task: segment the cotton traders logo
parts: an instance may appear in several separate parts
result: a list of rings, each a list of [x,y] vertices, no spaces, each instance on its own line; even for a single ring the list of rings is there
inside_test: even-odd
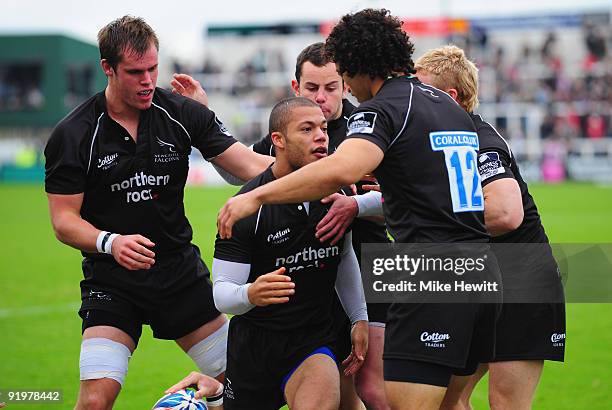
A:
[[[180,159],[180,155],[176,151],[175,145],[162,140],[158,137],[156,137],[157,141],[159,145],[163,150],[167,151],[167,153],[155,154],[154,159],[155,163],[165,163],[174,161],[178,161]]]
[[[426,331],[421,334],[420,339],[427,347],[442,348],[446,347],[444,342],[450,339],[450,335],[446,333],[430,333]]]
[[[287,235],[291,232],[290,229],[291,228],[288,228],[280,230],[273,234],[269,234],[267,237],[267,241],[268,243],[272,242],[274,244],[279,244],[284,242],[288,240],[289,238]]]
[[[553,333],[551,336],[551,340],[553,347],[559,347],[564,346],[564,342],[566,337],[565,333]]]
[[[118,157],[118,153],[114,153],[114,154],[107,155],[102,158],[98,158],[98,163],[97,168],[100,169],[106,170],[117,164],[115,161]]]
[[[377,116],[377,113],[373,112],[359,112],[349,117],[348,123],[348,127],[347,136],[354,134],[372,134],[374,130]]]

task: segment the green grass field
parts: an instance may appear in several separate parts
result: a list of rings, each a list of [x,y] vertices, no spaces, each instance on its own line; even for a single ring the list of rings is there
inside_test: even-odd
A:
[[[73,408],[78,387],[78,362],[81,322],[76,313],[79,303],[80,253],[56,241],[51,230],[45,196],[41,185],[0,185],[0,213],[2,220],[0,227],[0,389],[61,389],[64,397],[61,404],[23,405],[9,406],[22,409]],[[565,364],[547,363],[534,404],[535,409],[610,409],[612,404],[612,305],[596,304],[569,304],[567,311],[568,338]],[[578,184],[564,184],[552,186],[534,185],[532,191],[540,209],[547,232],[552,242],[612,242],[612,188]],[[145,328],[138,349],[132,358],[125,386],[116,404],[117,409],[148,409],[166,388],[193,368],[192,363],[173,342],[152,339],[150,330]],[[190,188],[186,194],[186,204],[189,217],[195,232],[194,242],[199,245],[207,263],[211,261],[217,211],[234,189]],[[487,408],[486,387],[482,384],[475,393],[474,404],[477,409]]]

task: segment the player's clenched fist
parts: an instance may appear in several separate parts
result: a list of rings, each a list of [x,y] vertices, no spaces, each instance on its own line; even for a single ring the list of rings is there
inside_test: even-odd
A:
[[[282,267],[274,271],[258,277],[248,288],[248,297],[250,302],[257,306],[266,306],[272,304],[288,303],[289,297],[295,293],[295,283],[292,282],[290,277],[284,274],[286,268]]]
[[[120,235],[112,242],[112,255],[119,264],[129,270],[149,269],[155,262],[155,253],[149,249],[155,245],[154,243],[147,238],[141,235]]]

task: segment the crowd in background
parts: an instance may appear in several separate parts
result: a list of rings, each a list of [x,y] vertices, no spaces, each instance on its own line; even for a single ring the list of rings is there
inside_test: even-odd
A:
[[[481,87],[480,100],[483,105],[490,104],[519,103],[536,104],[545,109],[539,127],[540,136],[545,139],[598,138],[612,137],[612,93],[610,87],[612,80],[612,58],[610,54],[612,28],[608,25],[586,23],[582,29],[581,37],[575,44],[583,49],[563,49],[558,40],[558,29],[545,31],[541,45],[523,44],[519,53],[508,53],[504,45],[489,39],[485,30],[472,30],[468,36],[451,36],[448,40],[466,49],[468,56],[476,62],[481,72]],[[283,83],[269,78],[272,73],[291,72],[291,56],[284,56],[277,48],[261,49],[246,58],[236,72],[228,73],[221,62],[208,58],[200,69],[195,70],[211,92],[220,92],[239,98],[239,108],[248,111],[271,106],[278,99],[291,94],[287,81]],[[263,136],[262,125],[255,118],[251,122],[248,115],[239,115],[233,125],[239,130],[239,137],[248,142]],[[503,115],[496,115],[495,124],[503,134],[507,130],[507,118]],[[579,69],[567,62],[577,54],[585,56],[580,63]],[[220,81],[224,74],[231,79],[231,83]],[[524,137],[513,132],[510,138]]]

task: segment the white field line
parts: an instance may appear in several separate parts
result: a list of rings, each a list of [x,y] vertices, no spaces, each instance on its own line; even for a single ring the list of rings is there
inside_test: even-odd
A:
[[[32,306],[17,308],[0,308],[0,319],[18,318],[21,317],[38,316],[52,313],[77,312],[80,306],[80,303],[66,303],[68,304],[56,305]]]

